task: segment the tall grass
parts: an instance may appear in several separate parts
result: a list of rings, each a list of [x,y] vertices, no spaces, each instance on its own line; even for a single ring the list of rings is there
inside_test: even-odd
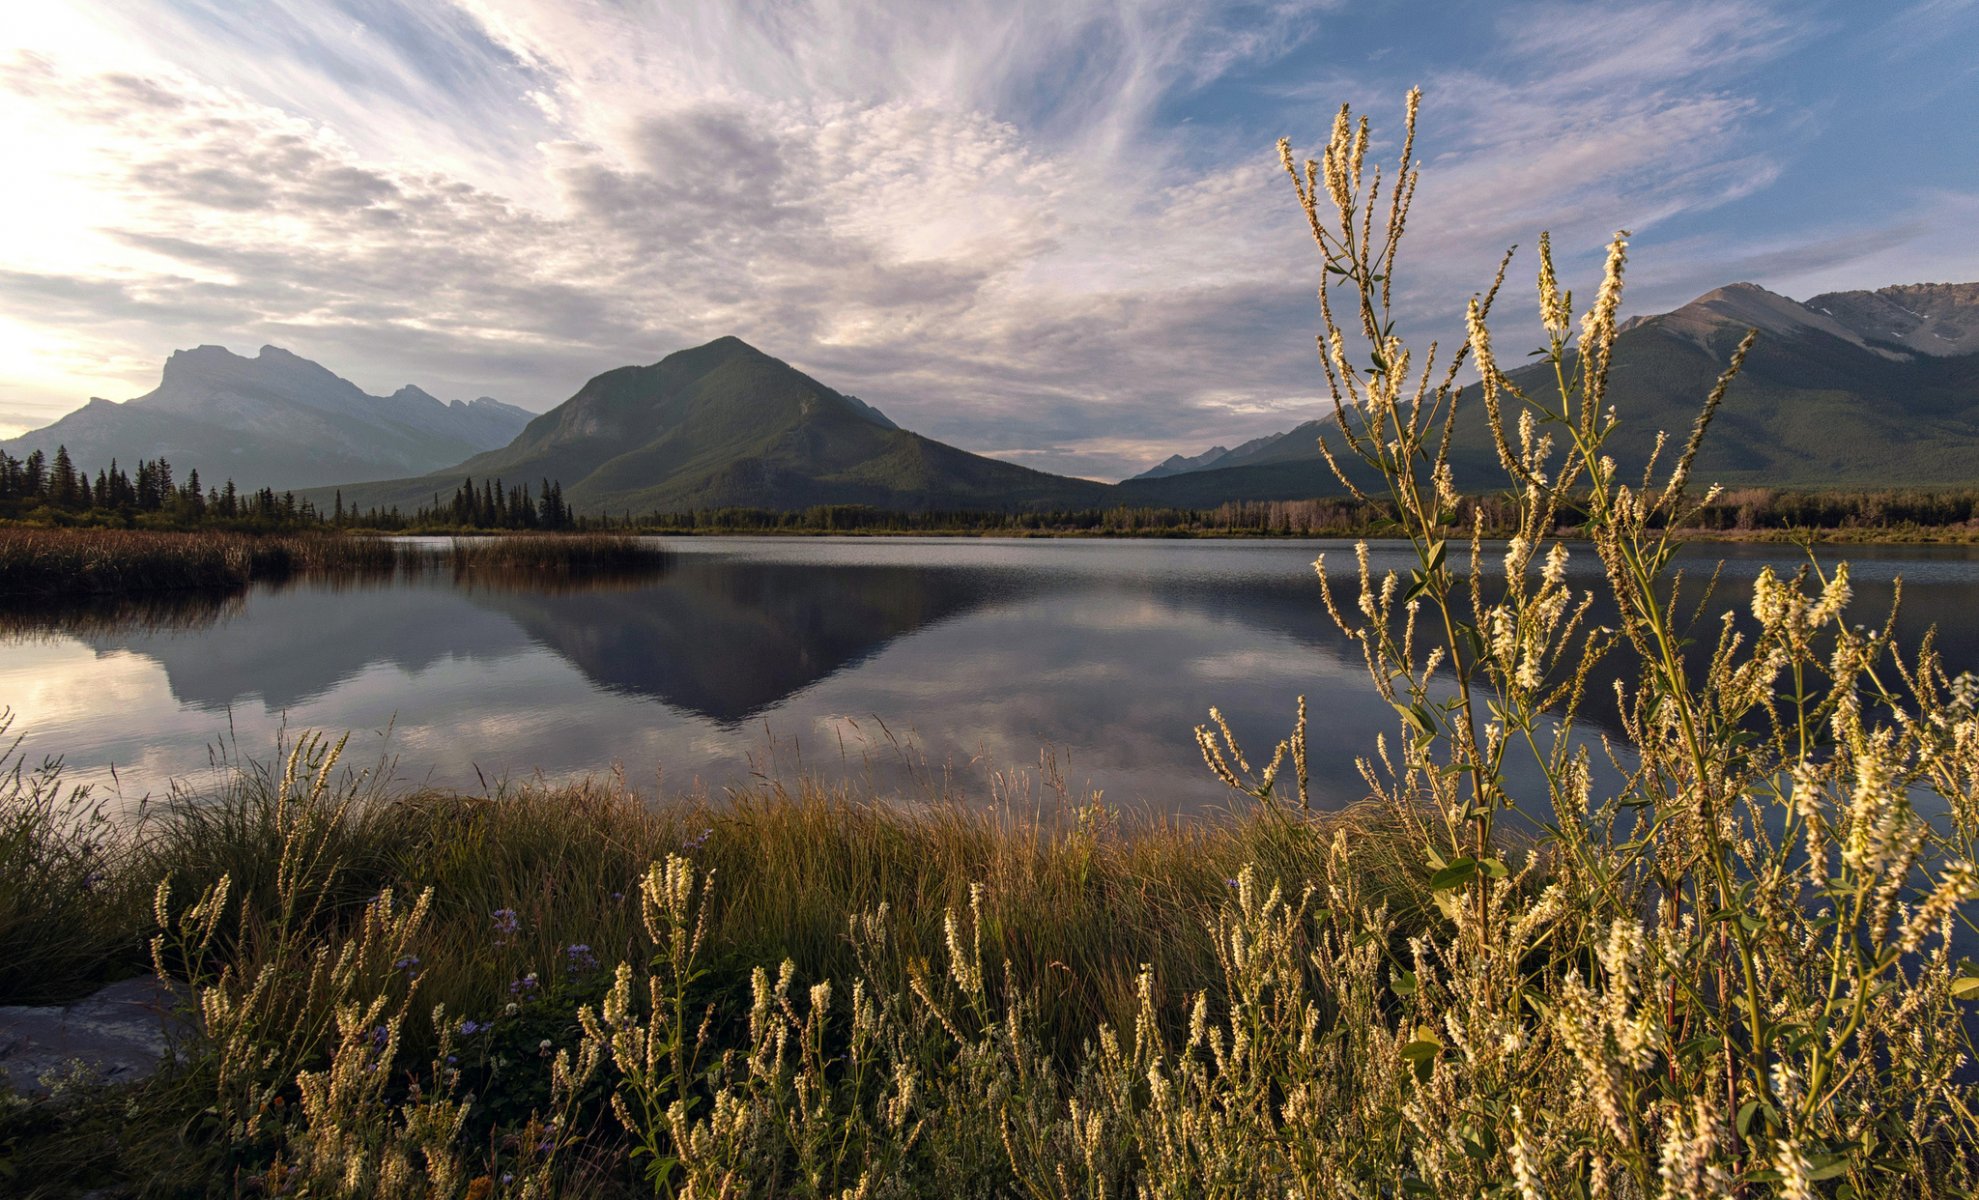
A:
[[[143,924],[142,872],[134,871],[129,840],[119,837],[106,811],[88,789],[63,786],[59,759],[30,762],[20,740],[11,736],[13,712],[0,709],[0,964],[0,1004],[38,1003],[72,998],[103,982],[130,974],[138,963],[132,933]]]
[[[256,579],[282,578],[301,572],[391,570],[399,553],[394,544],[382,540],[321,534],[261,535],[211,531],[186,533],[90,529],[67,530],[16,527],[0,529],[0,594],[13,596],[68,597],[149,591],[237,589]]]
[[[458,580],[483,585],[513,584],[534,587],[569,582],[635,581],[652,577],[671,566],[674,553],[652,540],[613,534],[584,533],[580,534],[528,534],[486,538],[452,538],[444,559]]]
[[[975,907],[983,953],[1008,966],[986,985],[998,1004],[1024,997],[1029,1035],[1058,1070],[1073,1071],[1092,1040],[1153,1004],[1166,1026],[1184,1027],[1188,992],[1223,987],[1213,915],[1247,869],[1304,879],[1324,870],[1344,835],[1365,847],[1369,888],[1402,898],[1426,875],[1416,863],[1374,852],[1399,832],[1386,814],[1364,809],[1316,821],[1263,810],[1200,823],[1131,822],[1090,803],[1023,819],[998,810],[894,801],[816,785],[765,786],[720,800],[643,801],[615,782],[504,787],[484,796],[390,790],[380,769],[348,769],[339,744],[306,735],[273,763],[238,762],[207,791],[170,796],[101,851],[106,876],[94,894],[65,884],[0,897],[41,915],[35,924],[10,920],[9,961],[48,961],[78,952],[75,929],[94,928],[94,957],[51,988],[10,973],[0,978],[0,1004],[80,994],[111,971],[153,968],[187,999],[198,1031],[181,1066],[127,1098],[100,1097],[99,1121],[143,1113],[112,1155],[73,1153],[102,1127],[46,1111],[11,1130],[33,1170],[73,1181],[147,1177],[193,1192],[202,1178],[271,1191],[360,1162],[364,1194],[393,1194],[383,1176],[410,1169],[418,1194],[464,1195],[474,1179],[516,1175],[541,1191],[623,1190],[640,1177],[628,1156],[636,1144],[611,1118],[605,1051],[587,1045],[579,1009],[609,1001],[616,962],[652,958],[642,889],[655,861],[722,881],[696,901],[705,932],[700,969],[683,996],[711,1045],[746,1044],[756,966],[787,961],[793,979],[853,978],[870,950],[847,938],[847,914],[886,911],[897,966],[942,961],[951,947],[950,912]],[[68,853],[44,838],[39,878],[53,881]],[[53,768],[40,796],[58,794]]]
[[[437,554],[409,544],[375,537],[334,534],[249,534],[213,531],[187,533],[92,529],[52,529],[0,527],[0,597],[17,607],[26,600],[74,601],[87,597],[192,590],[232,590],[258,580],[278,580],[300,575],[387,577],[399,571],[449,564],[458,576],[479,581],[524,578],[563,580],[631,578],[663,570],[671,560],[667,551],[652,543],[617,535],[520,535],[480,539],[454,539]]]

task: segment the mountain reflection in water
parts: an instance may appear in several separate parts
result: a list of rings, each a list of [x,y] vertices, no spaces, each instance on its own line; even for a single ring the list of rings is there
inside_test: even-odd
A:
[[[725,786],[774,770],[868,777],[876,786],[985,795],[990,771],[1028,764],[1049,744],[1074,789],[1101,788],[1111,803],[1190,811],[1228,799],[1200,765],[1190,732],[1214,703],[1259,753],[1284,733],[1299,694],[1312,700],[1312,770],[1319,803],[1337,806],[1363,794],[1352,764],[1396,718],[1367,686],[1359,657],[1321,610],[1309,543],[1139,543],[769,539],[679,542],[668,569],[652,577],[585,584],[412,572],[390,580],[298,581],[222,600],[180,597],[150,605],[97,605],[0,613],[0,704],[14,705],[31,754],[64,754],[80,778],[106,779],[113,764],[129,796],[205,767],[208,743],[232,727],[244,753],[267,753],[278,727],[393,731],[383,745],[408,780],[472,786],[478,775],[584,774],[622,764],[637,787]],[[1966,550],[1855,548],[1855,620],[1881,622],[1896,574],[1905,576],[1902,635],[1910,645],[1930,624],[1953,668],[1979,665],[1979,631],[1967,617],[1979,592],[1979,559]],[[1715,638],[1717,612],[1743,608],[1761,562],[1793,563],[1792,548],[1712,546],[1689,551],[1694,577],[1728,560],[1698,638]],[[1582,549],[1571,568],[1575,586],[1601,588],[1592,554]],[[1405,565],[1400,549],[1376,547],[1376,571]],[[1352,601],[1352,578],[1335,578],[1343,601]]]

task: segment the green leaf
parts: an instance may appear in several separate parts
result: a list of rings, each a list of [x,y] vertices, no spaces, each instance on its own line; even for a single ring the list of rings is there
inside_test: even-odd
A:
[[[1407,725],[1424,735],[1430,735],[1434,731],[1430,716],[1420,705],[1405,705],[1397,701],[1391,701],[1391,704],[1402,717]]]
[[[1419,980],[1413,971],[1402,970],[1391,980],[1390,985],[1391,989],[1397,996],[1406,997],[1415,995],[1419,989]]]
[[[1432,876],[1430,883],[1433,890],[1442,891],[1458,888],[1469,882],[1477,874],[1478,865],[1475,860],[1468,857],[1461,857],[1451,862]]]
[[[1749,1129],[1753,1117],[1760,1107],[1759,1101],[1751,1100],[1742,1105],[1738,1112],[1736,1120],[1736,1127],[1739,1137],[1744,1138],[1749,1136]]]
[[[1956,1000],[1969,1001],[1979,1000],[1979,975],[1960,975],[1952,981],[1950,987],[1951,996]]]
[[[1400,1049],[1399,1054],[1405,1061],[1414,1062],[1435,1057],[1443,1049],[1440,1043],[1428,1041],[1410,1041]]]

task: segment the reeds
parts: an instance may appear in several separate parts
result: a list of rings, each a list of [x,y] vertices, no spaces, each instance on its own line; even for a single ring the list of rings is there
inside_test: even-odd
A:
[[[91,529],[0,528],[0,598],[71,601],[87,597],[198,590],[235,591],[254,581],[285,579],[303,575],[377,579],[447,563],[460,578],[483,582],[528,579],[555,581],[637,579],[666,569],[670,554],[655,542],[614,535],[526,535],[454,540],[437,553],[409,543],[382,538],[339,534],[249,534],[213,531],[187,533]]]
[[[89,529],[0,528],[0,596],[74,597],[159,591],[237,589],[254,580],[283,578],[302,572],[358,572],[392,570],[400,553],[394,544],[382,540],[331,535],[259,535],[209,531],[187,533]]]
[[[273,763],[233,763],[206,789],[175,794],[100,848],[97,891],[73,887],[61,842],[41,837],[40,889],[8,900],[42,914],[3,947],[12,961],[44,962],[80,952],[74,929],[94,928],[90,964],[59,977],[71,994],[148,962],[187,999],[198,1030],[182,1067],[105,1109],[153,1121],[120,1137],[122,1177],[187,1181],[220,1173],[264,1190],[356,1162],[369,1190],[402,1169],[427,1186],[511,1174],[545,1193],[622,1189],[637,1179],[636,1136],[612,1123],[604,1052],[587,1046],[579,1010],[609,1001],[617,962],[651,958],[647,882],[655,861],[721,884],[694,897],[704,940],[684,998],[709,1049],[748,1045],[757,966],[787,962],[792,980],[852,979],[871,968],[869,947],[847,938],[849,914],[885,912],[894,968],[947,959],[956,911],[973,912],[972,944],[997,968],[984,976],[984,1003],[1023,1005],[1025,1034],[1056,1071],[1073,1072],[1103,1028],[1135,1023],[1149,1005],[1164,1028],[1185,1028],[1189,992],[1225,990],[1216,912],[1239,896],[1238,880],[1324,874],[1344,836],[1363,846],[1366,895],[1406,896],[1422,881],[1422,868],[1398,856],[1376,866],[1377,849],[1400,833],[1388,816],[1368,809],[1310,821],[1263,809],[1194,824],[1130,823],[1094,803],[1026,818],[938,803],[909,804],[815,785],[762,787],[726,798],[645,803],[615,782],[502,787],[485,796],[393,791],[380,768],[347,770],[341,745],[306,735]],[[36,1164],[61,1160],[75,1144],[45,1132],[27,1152]],[[0,1002],[62,998],[9,973]],[[188,1146],[170,1130],[195,1118],[211,1133]],[[52,813],[60,775],[51,771],[36,793]],[[912,980],[896,973],[883,986],[906,996]],[[930,1040],[916,1054],[949,1053]]]
[[[613,582],[634,583],[656,576],[671,567],[674,554],[656,540],[609,534],[526,534],[487,538],[453,538],[441,562],[450,567],[456,579],[477,586],[548,588],[570,585],[592,586]]]

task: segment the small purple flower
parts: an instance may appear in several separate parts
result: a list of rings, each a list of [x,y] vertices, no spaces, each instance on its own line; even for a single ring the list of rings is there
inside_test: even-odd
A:
[[[520,918],[513,908],[502,908],[494,911],[491,915],[495,932],[499,938],[506,940],[515,936],[520,930]]]
[[[408,971],[416,974],[421,961],[417,955],[409,955],[399,958],[393,965],[394,969],[400,971]]]
[[[711,827],[706,827],[698,834],[684,840],[682,844],[684,849],[689,851],[698,850],[707,842],[713,831]]]
[[[611,896],[612,902],[622,902],[624,898],[624,892],[612,892]]]
[[[1228,888],[1234,889],[1239,887],[1239,880],[1235,878],[1226,878],[1225,883]]]
[[[383,1048],[391,1036],[388,1026],[380,1025],[372,1030],[370,1036],[374,1047]]]
[[[534,993],[540,984],[536,972],[531,972],[510,983],[509,990],[512,995],[529,995]]]
[[[566,950],[567,968],[570,973],[579,974],[598,969],[599,961],[588,944],[572,944]]]
[[[488,1028],[488,1024],[480,1023],[472,1019],[467,1019],[460,1022],[459,1030],[460,1036],[472,1036]]]
[[[445,1061],[448,1066],[452,1066],[457,1065],[458,1061],[457,1056],[449,1054],[446,1057]]]

